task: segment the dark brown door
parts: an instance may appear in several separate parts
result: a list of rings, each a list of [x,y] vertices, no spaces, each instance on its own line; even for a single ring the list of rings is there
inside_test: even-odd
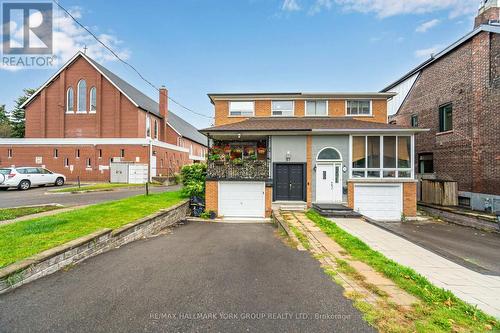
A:
[[[304,164],[275,164],[275,200],[280,201],[304,201]]]

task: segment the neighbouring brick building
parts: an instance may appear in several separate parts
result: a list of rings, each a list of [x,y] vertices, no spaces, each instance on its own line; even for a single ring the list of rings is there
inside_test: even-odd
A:
[[[483,210],[495,205],[500,209],[500,24],[500,2],[488,0],[483,3],[475,20],[475,27],[471,32],[382,90],[399,93],[389,103],[389,114],[394,114],[391,121],[397,124],[430,129],[430,132],[420,134],[416,141],[416,169],[419,174],[437,178],[457,181],[459,189],[459,202],[474,209]]]
[[[105,181],[110,181],[109,167],[112,159],[149,164],[150,176],[163,175],[169,176],[178,171],[183,165],[205,160],[207,140],[195,127],[168,110],[168,92],[163,86],[159,91],[159,100],[156,102],[80,51],[70,60],[22,105],[26,113],[25,139],[0,139],[0,166],[24,166],[39,165],[59,173],[65,174],[70,181],[75,179]]]

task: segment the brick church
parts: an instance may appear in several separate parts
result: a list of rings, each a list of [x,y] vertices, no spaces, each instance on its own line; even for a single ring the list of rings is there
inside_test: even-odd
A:
[[[37,90],[22,106],[25,110],[26,118],[25,139],[0,139],[0,167],[19,166],[41,166],[65,175],[70,180],[80,179],[90,181],[110,181],[109,165],[112,159],[148,164],[151,177],[158,175],[170,176],[179,171],[183,165],[205,160],[208,140],[196,128],[168,109],[168,91],[163,86],[159,92],[158,102],[150,98],[83,53],[79,52]]]

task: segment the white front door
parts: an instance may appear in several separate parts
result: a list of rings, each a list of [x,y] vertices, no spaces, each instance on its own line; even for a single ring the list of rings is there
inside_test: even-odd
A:
[[[318,164],[316,170],[316,203],[338,203],[342,202],[342,167],[341,163],[328,163],[326,164]]]

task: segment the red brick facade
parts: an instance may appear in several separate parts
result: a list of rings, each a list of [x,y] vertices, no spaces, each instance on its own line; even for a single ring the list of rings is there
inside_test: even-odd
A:
[[[434,171],[438,178],[449,178],[458,181],[460,191],[500,195],[500,125],[498,112],[500,108],[500,34],[482,31],[453,51],[423,69],[400,109],[394,118],[397,124],[410,125],[412,115],[418,116],[418,127],[431,129],[430,131],[419,135],[416,140],[416,153],[433,153]],[[452,114],[453,130],[439,133],[439,106],[452,102]]]
[[[69,180],[74,180],[78,176],[83,180],[109,181],[109,162],[112,157],[121,157],[127,161],[134,161],[150,164],[150,155],[156,156],[156,173],[170,176],[184,165],[192,162],[192,158],[206,156],[206,147],[181,135],[168,125],[168,99],[167,90],[162,88],[159,95],[159,116],[140,108],[111,81],[89,61],[81,55],[75,57],[73,61],[62,69],[52,81],[44,86],[25,107],[26,115],[26,124],[25,141],[0,140],[0,166],[36,165],[37,160],[48,169],[65,174]],[[78,111],[78,83],[81,79],[86,81],[86,110]],[[90,92],[94,86],[96,90],[96,104],[95,111],[90,110],[91,99]],[[67,91],[70,87],[74,90],[73,108],[68,107]],[[147,124],[149,118],[150,137],[159,141],[151,146],[147,143]],[[80,157],[76,157],[79,149]],[[127,142],[119,141],[126,138]],[[8,156],[9,150],[13,156]],[[58,138],[60,142],[52,140]]]

